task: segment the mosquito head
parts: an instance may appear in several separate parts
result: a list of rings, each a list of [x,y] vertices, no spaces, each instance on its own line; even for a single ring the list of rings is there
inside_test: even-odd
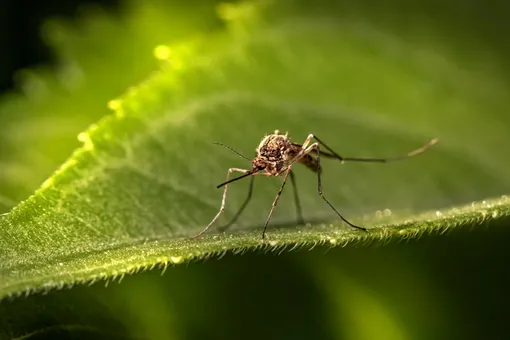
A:
[[[300,146],[291,142],[286,134],[282,134],[277,130],[272,134],[266,135],[259,144],[256,150],[256,156],[252,163],[252,169],[265,170],[269,175],[276,176],[280,175],[287,164],[298,154],[301,149]]]
[[[267,160],[265,158],[257,156],[252,161],[252,171],[256,172],[261,171],[267,168],[268,164]]]

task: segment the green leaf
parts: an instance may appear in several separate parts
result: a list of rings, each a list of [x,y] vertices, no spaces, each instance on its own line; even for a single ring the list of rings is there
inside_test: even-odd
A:
[[[197,1],[194,6],[184,6],[177,2],[152,0],[143,2],[125,1],[116,16],[93,6],[82,7],[73,21],[60,19],[49,20],[42,26],[42,37],[54,49],[59,64],[54,68],[40,67],[34,70],[21,70],[17,75],[20,93],[11,93],[0,98],[0,122],[5,130],[0,136],[0,213],[6,212],[33,193],[69,156],[80,144],[75,137],[97,120],[110,113],[107,107],[107,102],[144,78],[159,65],[153,55],[153,50],[156,45],[164,43],[175,43],[205,30],[216,30],[221,28],[221,23],[216,14],[214,4],[207,1]]]
[[[38,191],[0,220],[0,297],[100,280],[114,280],[143,269],[170,265],[248,249],[280,250],[319,244],[342,245],[356,242],[416,237],[426,232],[437,232],[507,219],[510,211],[509,198],[501,197],[510,187],[505,171],[510,161],[495,150],[508,139],[505,127],[510,118],[503,114],[509,103],[506,85],[498,72],[485,68],[483,75],[467,69],[473,63],[484,68],[484,56],[459,57],[450,52],[447,45],[426,40],[418,33],[402,38],[388,36],[363,21],[340,16],[337,11],[285,10],[287,6],[263,9],[252,3],[220,6],[220,15],[227,23],[229,30],[158,48],[162,70],[109,105],[115,112],[79,136],[84,144]],[[261,138],[276,129],[289,132],[292,139],[301,143],[308,134],[313,132],[340,154],[356,156],[389,156],[410,151],[433,137],[440,137],[440,144],[419,157],[389,165],[346,164],[324,159],[324,193],[352,222],[371,228],[369,234],[355,231],[342,224],[317,194],[316,175],[304,169],[296,169],[301,201],[308,226],[295,226],[295,207],[288,187],[279,203],[265,245],[260,242],[261,228],[280,182],[273,178],[256,178],[254,198],[241,220],[224,235],[208,235],[191,241],[188,237],[204,227],[219,209],[222,192],[213,188],[224,180],[228,167],[249,167],[249,163],[210,143],[221,141],[250,156]],[[247,182],[230,185],[226,217],[232,216],[246,196]],[[488,197],[498,197],[485,202],[470,203]]]

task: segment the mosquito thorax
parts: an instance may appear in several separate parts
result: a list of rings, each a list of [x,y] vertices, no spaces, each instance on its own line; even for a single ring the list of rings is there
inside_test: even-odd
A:
[[[268,135],[263,138],[256,150],[257,156],[258,157],[266,159],[269,162],[274,162],[285,161],[287,152],[291,147],[292,145],[290,141],[287,137],[287,135],[278,134],[277,130],[275,134]]]

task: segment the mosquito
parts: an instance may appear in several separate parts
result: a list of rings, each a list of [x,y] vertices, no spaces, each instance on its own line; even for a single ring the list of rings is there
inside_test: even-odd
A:
[[[254,176],[283,176],[283,180],[279,190],[273,202],[268,216],[264,225],[261,239],[265,239],[267,227],[288,179],[290,177],[294,193],[294,198],[299,222],[303,223],[299,198],[297,194],[296,180],[293,171],[293,166],[299,162],[317,174],[318,194],[338,216],[344,222],[351,227],[363,231],[368,231],[366,228],[353,224],[342,215],[323,194],[321,174],[322,174],[321,157],[336,159],[342,162],[353,162],[384,163],[406,159],[422,153],[430,147],[438,142],[437,138],[431,140],[423,146],[404,155],[388,158],[365,158],[340,156],[315,135],[309,134],[302,144],[292,142],[288,137],[288,133],[282,134],[277,130],[272,134],[266,135],[256,149],[256,156],[251,160],[228,146],[220,143],[215,143],[228,149],[243,158],[251,162],[251,169],[232,168],[228,169],[226,181],[218,185],[217,188],[224,187],[221,206],[218,212],[206,227],[192,238],[198,237],[207,232],[214,223],[225,210],[228,184],[241,179],[251,176],[248,194],[244,202],[227,227],[233,224],[242,213],[252,196]],[[242,173],[242,175],[231,179],[230,175],[235,172]],[[322,147],[328,151],[321,151]],[[314,139],[315,143],[310,144]]]

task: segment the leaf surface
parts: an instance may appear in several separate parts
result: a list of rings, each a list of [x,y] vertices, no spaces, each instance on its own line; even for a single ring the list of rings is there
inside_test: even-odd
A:
[[[504,196],[510,185],[504,171],[510,161],[494,149],[509,139],[504,128],[508,118],[500,113],[508,106],[507,85],[490,71],[481,75],[458,68],[473,60],[459,60],[440,44],[433,48],[382,34],[360,21],[338,20],[334,13],[281,11],[279,7],[262,9],[250,3],[220,6],[220,16],[227,22],[228,31],[160,47],[161,70],[109,105],[115,114],[104,118],[79,137],[83,144],[35,194],[0,220],[0,296],[4,296],[106,279],[111,281],[139,270],[211,257],[229,251],[242,252],[248,249],[278,250],[321,244],[344,245],[349,243],[415,237],[427,232],[437,232],[509,218],[509,200]],[[287,187],[274,215],[266,244],[260,242],[261,229],[280,183],[276,178],[256,178],[253,200],[237,224],[224,234],[209,234],[191,241],[188,237],[205,227],[220,207],[221,192],[214,187],[224,180],[228,167],[250,167],[248,162],[210,143],[218,140],[251,157],[261,137],[277,129],[284,131],[298,144],[312,132],[343,156],[385,157],[405,153],[438,136],[440,143],[423,155],[403,162],[381,165],[343,163],[324,159],[324,193],[348,220],[371,229],[365,234],[343,225],[317,194],[317,177],[305,169],[296,169],[298,188],[307,225],[296,226],[291,187]],[[218,225],[225,224],[245,199],[248,181],[230,185],[226,213]],[[472,204],[487,197],[494,199]]]

